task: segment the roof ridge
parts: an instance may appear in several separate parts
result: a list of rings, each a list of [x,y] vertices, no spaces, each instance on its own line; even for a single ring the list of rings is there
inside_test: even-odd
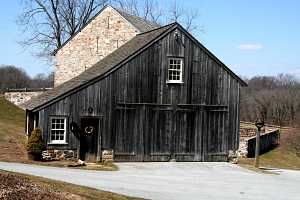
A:
[[[114,8],[116,7],[109,5],[116,10],[116,11],[121,12],[126,14],[140,19],[148,23],[150,23],[154,25],[160,26],[161,25],[155,22],[153,22],[149,20],[148,20],[136,15],[132,14],[128,12],[124,9],[118,8]]]
[[[157,28],[144,32],[137,34],[137,36],[140,35],[146,34],[150,32],[155,31],[159,29],[164,28],[168,26],[172,26],[179,23],[175,22],[172,22],[174,23],[170,23],[163,26],[161,26]]]

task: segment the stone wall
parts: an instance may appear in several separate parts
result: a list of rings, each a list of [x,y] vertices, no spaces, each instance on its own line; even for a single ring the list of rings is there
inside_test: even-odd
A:
[[[17,106],[23,109],[25,109],[24,104],[25,102],[30,100],[32,97],[37,96],[43,93],[45,91],[34,91],[30,92],[26,91],[20,91],[18,92],[6,92],[4,95],[6,100],[10,101],[11,102]]]
[[[240,129],[240,140],[238,152],[238,156],[241,157],[245,158],[250,156],[251,157],[253,153],[253,147],[251,147],[251,155],[249,155],[249,141],[251,141],[251,146],[253,146],[253,140],[255,143],[256,133],[256,128],[244,128]],[[278,141],[279,143],[279,137],[278,137],[275,135],[279,134],[279,129],[275,128],[270,128],[268,127],[261,130],[261,135],[260,140],[261,146],[261,150],[268,151],[266,150],[270,149],[274,147],[275,144],[275,147]],[[273,139],[272,140],[272,142],[268,142],[269,138],[269,135],[272,138],[274,138],[275,138],[276,144],[273,142]],[[273,137],[274,134],[276,137]],[[255,144],[254,147],[255,149]]]
[[[137,29],[126,20],[115,10],[112,7],[108,6],[84,28],[60,49],[58,51],[55,56],[55,78],[54,85],[55,87],[72,78],[78,75],[88,68],[90,67],[109,54],[139,33]]]
[[[42,152],[42,159],[45,160],[49,160],[47,161],[54,160],[73,160],[77,159],[77,151],[71,150],[63,150],[49,149]]]

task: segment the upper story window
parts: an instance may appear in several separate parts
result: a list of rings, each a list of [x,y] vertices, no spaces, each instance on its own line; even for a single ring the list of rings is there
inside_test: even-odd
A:
[[[181,58],[171,58],[169,59],[168,74],[168,83],[182,83],[183,67],[183,59]]]
[[[66,117],[51,117],[50,123],[50,143],[57,144],[61,144],[66,143],[66,124],[67,120]]]

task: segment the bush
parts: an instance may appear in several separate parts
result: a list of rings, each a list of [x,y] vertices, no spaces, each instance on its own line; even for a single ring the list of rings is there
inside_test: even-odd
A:
[[[28,139],[26,147],[27,147],[27,152],[28,150],[29,155],[33,156],[34,161],[35,160],[39,160],[41,157],[42,152],[44,149],[45,148],[44,143],[42,137],[42,133],[41,129],[37,128],[35,128],[31,133],[30,137]]]

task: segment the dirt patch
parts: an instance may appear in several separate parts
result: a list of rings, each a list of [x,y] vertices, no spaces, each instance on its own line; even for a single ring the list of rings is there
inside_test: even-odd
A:
[[[47,185],[39,185],[35,183],[34,183],[27,178],[17,175],[9,173],[4,172],[0,172],[0,199],[3,200],[19,199],[20,200],[26,199],[41,200],[51,200],[55,199],[60,200],[82,199],[80,196],[65,192],[56,191],[51,188],[46,186]]]

